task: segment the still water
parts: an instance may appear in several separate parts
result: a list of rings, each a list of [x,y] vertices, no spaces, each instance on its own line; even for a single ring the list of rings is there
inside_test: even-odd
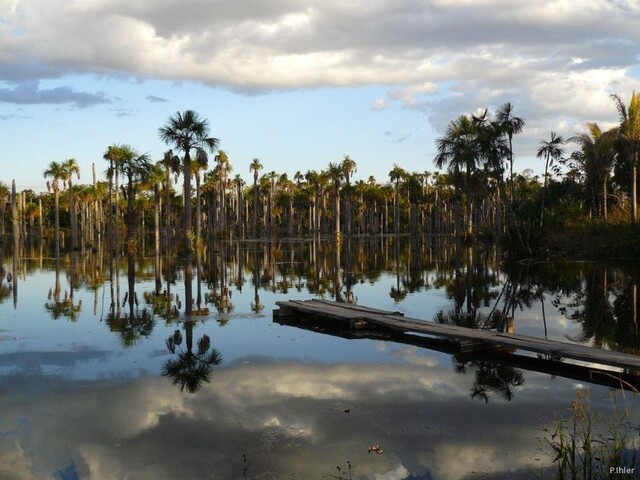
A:
[[[0,479],[316,479],[329,478],[389,480],[524,479],[554,476],[553,454],[543,427],[552,428],[556,418],[569,418],[576,395],[588,390],[591,407],[606,419],[612,414],[613,395],[619,408],[628,408],[630,425],[638,425],[638,397],[628,388],[618,391],[588,381],[471,358],[462,359],[445,352],[379,339],[351,339],[274,323],[272,315],[277,300],[321,298],[353,302],[428,320],[513,331],[528,335],[637,353],[640,349],[637,315],[638,266],[591,263],[548,262],[504,268],[498,251],[490,247],[456,248],[437,239],[408,243],[387,237],[341,245],[316,242],[225,244],[187,263],[168,257],[110,259],[100,252],[85,252],[56,261],[40,249],[24,250],[19,258],[3,258],[0,289]]]

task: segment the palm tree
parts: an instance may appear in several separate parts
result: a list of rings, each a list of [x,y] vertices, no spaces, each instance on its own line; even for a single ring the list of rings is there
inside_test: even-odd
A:
[[[253,189],[253,209],[252,230],[252,234],[253,238],[256,238],[257,234],[258,203],[258,181],[259,173],[263,168],[263,166],[257,158],[254,158],[250,165],[250,169],[253,173],[254,184]]]
[[[170,151],[164,152],[163,159],[158,162],[162,167],[164,171],[164,188],[166,193],[165,208],[165,231],[164,246],[165,250],[168,250],[172,239],[171,216],[171,205],[173,196],[171,175],[175,175],[176,179],[180,171],[180,159]]]
[[[620,117],[620,126],[618,130],[618,136],[621,153],[623,154],[624,160],[631,168],[631,206],[632,220],[635,224],[638,220],[637,211],[637,170],[640,148],[640,94],[633,91],[628,108],[624,103],[620,97],[616,94],[610,95],[614,101]]]
[[[513,201],[514,195],[513,168],[513,147],[512,143],[513,135],[516,134],[521,133],[524,127],[525,123],[524,119],[514,116],[513,113],[514,108],[511,103],[507,102],[497,109],[495,116],[495,121],[500,128],[507,136],[508,140],[510,172],[509,183],[510,181],[510,200]]]
[[[160,292],[161,280],[160,272],[161,268],[160,263],[161,241],[160,229],[161,221],[161,206],[162,202],[161,187],[165,179],[165,173],[161,161],[151,165],[144,179],[144,188],[153,192],[154,208],[154,252],[155,262],[156,284],[156,292]]]
[[[59,208],[59,202],[60,182],[63,181],[66,176],[65,169],[62,164],[54,161],[52,161],[44,172],[44,178],[49,178],[52,180],[47,182],[47,187],[49,191],[53,190],[55,201],[55,229],[56,251],[56,258],[59,259],[60,255],[60,231]]]
[[[274,226],[273,228],[274,220],[274,210],[273,205],[274,201],[275,187],[277,176],[276,171],[270,171],[263,176],[264,181],[267,185],[268,193],[268,198],[266,215],[265,222],[267,234],[268,239],[272,237],[274,233]]]
[[[602,218],[606,220],[608,215],[607,200],[607,188],[611,171],[616,157],[615,144],[616,137],[618,132],[615,128],[605,132],[601,130],[597,123],[587,123],[588,133],[580,134],[567,140],[577,143],[581,150],[572,153],[571,158],[585,174],[585,186],[591,191],[592,203],[593,207],[601,212]]]
[[[342,161],[341,165],[343,169],[344,173],[344,177],[346,181],[346,192],[347,196],[346,203],[346,213],[345,226],[346,234],[351,235],[352,223],[351,186],[351,178],[353,173],[357,171],[356,166],[356,162],[349,157],[349,155],[345,155]]]
[[[118,213],[119,193],[118,181],[119,177],[119,167],[122,156],[122,150],[120,145],[114,144],[109,146],[102,157],[109,162],[109,166],[107,170],[107,175],[109,182],[109,233],[110,247],[112,254],[116,254],[119,250],[118,245],[119,217]]]
[[[458,189],[458,180],[461,170],[465,169],[465,184],[467,207],[467,233],[471,234],[473,227],[471,206],[472,208],[471,177],[476,170],[478,159],[478,149],[476,125],[468,116],[463,115],[449,123],[444,135],[436,140],[437,153],[434,159],[434,164],[438,169],[445,166],[456,182],[456,189]],[[458,217],[462,217],[459,212]],[[458,201],[459,208],[461,207]]]
[[[193,250],[192,239],[192,217],[191,194],[191,152],[195,151],[196,158],[205,159],[208,151],[212,153],[218,148],[219,140],[209,136],[209,125],[207,120],[202,118],[192,110],[187,110],[183,112],[177,112],[169,118],[166,124],[159,128],[160,139],[168,145],[172,145],[183,152],[184,201],[183,222],[184,248],[190,254]]]
[[[345,176],[345,172],[341,164],[330,162],[328,166],[327,173],[330,179],[332,180],[334,188],[334,234],[336,238],[339,238],[341,234],[340,221],[340,189],[341,181]]]
[[[396,235],[400,233],[400,216],[399,211],[400,196],[399,194],[400,190],[400,181],[404,179],[407,173],[404,169],[396,164],[395,163],[393,169],[389,173],[389,177],[391,182],[395,183],[394,196],[394,227]]]
[[[323,183],[321,179],[321,175],[315,170],[308,170],[305,175],[305,179],[312,189],[313,198],[312,213],[310,223],[314,237],[320,233],[321,213],[321,201],[323,194]]]
[[[5,232],[5,225],[4,227],[5,220],[5,216],[6,206],[9,201],[10,195],[10,189],[8,185],[1,181],[0,182],[0,240]]]
[[[71,243],[72,251],[77,251],[78,249],[77,236],[78,238],[77,219],[76,206],[75,202],[72,179],[74,174],[80,179],[80,172],[79,167],[75,159],[71,158],[61,163],[65,174],[62,180],[68,185],[69,199],[70,224],[71,228]]]
[[[490,194],[485,181],[493,179],[495,184],[496,205],[504,207],[509,228],[508,235],[515,235],[515,239],[521,252],[530,250],[525,244],[520,230],[520,226],[511,201],[506,201],[507,197],[506,190],[504,186],[504,160],[512,158],[512,147],[508,137],[508,130],[505,132],[505,126],[497,121],[492,121],[486,108],[483,111],[472,116],[472,122],[475,128],[477,155],[480,163],[483,167],[483,173],[489,176],[481,178],[479,182],[488,198]],[[496,213],[497,231],[502,233],[501,219],[502,213],[499,209]],[[511,191],[510,196],[512,200],[515,192]],[[510,179],[512,183],[512,189],[515,190],[513,186],[513,179]]]
[[[201,181],[200,172],[202,171],[206,172],[208,165],[208,158],[205,156],[200,156],[191,162],[192,172],[196,182],[196,238],[200,239],[202,234],[202,224],[201,201]]]
[[[218,229],[222,232],[226,231],[227,223],[226,198],[226,192],[228,177],[232,170],[232,168],[228,156],[225,151],[219,150],[214,159],[217,164],[216,169],[218,171],[219,189],[219,214],[218,218],[219,222]]]
[[[139,183],[143,181],[150,172],[152,166],[148,154],[141,154],[128,145],[121,146],[120,171],[127,181],[126,188],[127,211],[126,220],[126,236],[127,250],[130,254],[135,252],[135,234],[137,230],[138,221],[136,221],[135,206],[135,200],[138,189]]]
[[[541,141],[539,149],[537,151],[537,158],[545,158],[545,169],[542,196],[541,210],[540,223],[539,225],[542,229],[544,218],[544,207],[548,178],[548,168],[556,161],[560,160],[565,152],[562,146],[565,142],[562,136],[558,136],[555,132],[551,132],[551,136],[549,141]]]
[[[235,216],[236,222],[236,231],[240,238],[244,239],[245,234],[244,217],[244,195],[243,195],[245,183],[240,174],[236,174],[231,183],[235,188],[235,197],[236,212]]]

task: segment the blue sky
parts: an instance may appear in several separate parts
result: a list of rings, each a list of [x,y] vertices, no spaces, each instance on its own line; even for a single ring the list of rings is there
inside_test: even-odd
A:
[[[409,171],[433,170],[434,141],[453,118],[486,107],[492,110],[509,100],[528,124],[516,141],[516,170],[541,169],[534,156],[536,145],[554,131],[569,138],[589,120],[612,126],[618,117],[609,95],[616,92],[626,99],[638,88],[640,40],[640,1],[536,0],[524,3],[501,0],[383,0],[377,1],[237,0],[0,0],[0,180],[16,179],[19,188],[44,189],[42,172],[50,161],[77,158],[85,181],[89,182],[92,162],[104,171],[103,151],[112,143],[126,143],[158,160],[167,147],[158,139],[157,130],[176,110],[194,109],[209,120],[212,134],[219,138],[236,172],[250,180],[248,164],[258,157],[267,171],[292,173],[323,168],[347,154],[357,162],[357,178],[384,180],[395,162]]]

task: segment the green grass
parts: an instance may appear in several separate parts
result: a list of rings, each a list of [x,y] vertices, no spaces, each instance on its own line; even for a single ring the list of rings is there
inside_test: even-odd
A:
[[[639,429],[639,425],[632,425],[628,420],[628,410],[618,408],[616,396],[612,394],[613,407],[610,416],[591,409],[589,391],[579,391],[571,405],[572,415],[569,419],[557,417],[552,429],[545,428],[546,440],[555,455],[553,462],[557,465],[556,480],[596,480],[616,478],[615,474],[610,474],[610,469],[617,467],[635,467],[635,472],[640,472],[640,454],[636,441]]]

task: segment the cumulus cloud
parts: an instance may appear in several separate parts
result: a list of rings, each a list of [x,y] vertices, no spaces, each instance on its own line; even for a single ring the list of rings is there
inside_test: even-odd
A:
[[[197,395],[182,394],[164,378],[147,378],[118,383],[97,381],[79,388],[63,383],[51,391],[41,385],[37,398],[24,393],[34,390],[16,388],[0,397],[2,435],[0,439],[0,477],[28,479],[51,478],[51,472],[69,470],[84,478],[116,479],[127,478],[236,478],[242,470],[242,453],[248,456],[251,476],[286,474],[304,479],[330,473],[349,458],[360,478],[398,480],[412,474],[414,478],[460,479],[472,469],[492,478],[520,466],[524,474],[512,478],[528,478],[532,465],[532,441],[538,434],[540,416],[564,409],[575,391],[570,383],[550,384],[546,376],[539,376],[533,389],[542,385],[556,389],[551,397],[522,396],[518,416],[505,415],[506,404],[497,401],[482,406],[482,415],[468,403],[468,377],[454,373],[449,365],[426,368],[423,363],[386,365],[315,365],[287,362],[258,365],[254,364],[220,368]],[[376,456],[366,451],[371,442],[380,443],[386,454]],[[344,403],[352,407],[349,413],[344,412]]]
[[[196,81],[249,94],[276,89],[334,86],[388,85],[388,97],[372,99],[374,110],[381,110],[394,101],[409,109],[426,112],[436,128],[442,129],[447,120],[477,107],[495,105],[508,100],[521,107],[533,119],[556,121],[559,117],[576,118],[578,123],[610,117],[612,108],[605,98],[613,91],[625,92],[638,80],[632,68],[638,65],[640,7],[636,0],[600,1],[533,0],[525,3],[502,0],[464,1],[436,0],[402,0],[394,2],[364,2],[277,0],[272,1],[194,0],[85,0],[5,0],[0,9],[0,80],[35,79],[87,73],[105,75],[117,73],[144,78]]]

